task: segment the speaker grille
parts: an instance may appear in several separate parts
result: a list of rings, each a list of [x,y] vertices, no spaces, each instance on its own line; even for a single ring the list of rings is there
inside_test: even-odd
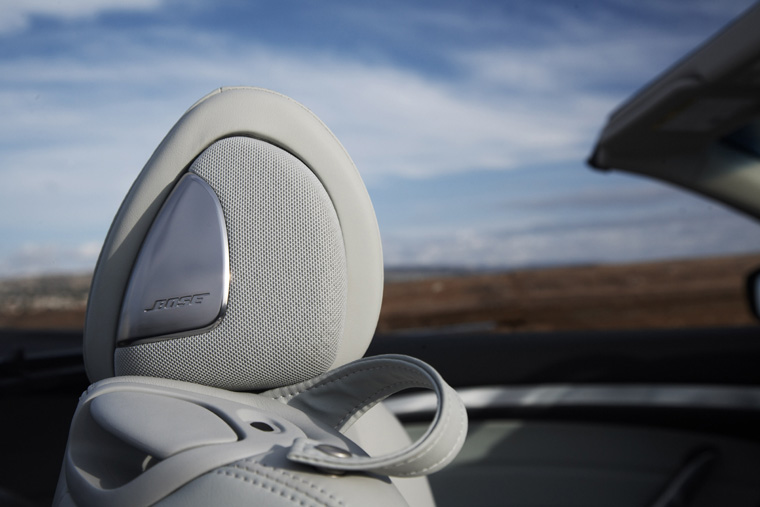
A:
[[[289,153],[266,142],[245,137],[234,137],[218,141],[205,150],[188,169],[204,179],[218,195],[223,209],[228,233],[231,278],[227,310],[217,327],[203,333],[115,349],[115,374],[153,376],[182,380],[233,390],[262,389],[299,382],[327,371],[336,357],[345,319],[347,275],[344,247],[337,215],[323,186],[308,167]]]

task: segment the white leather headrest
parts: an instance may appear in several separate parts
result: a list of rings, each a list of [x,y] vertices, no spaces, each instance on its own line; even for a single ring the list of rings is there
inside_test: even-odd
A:
[[[249,390],[270,388],[302,381],[363,356],[375,330],[382,296],[383,270],[379,232],[369,196],[348,154],[326,126],[304,106],[282,95],[258,88],[220,88],[199,101],[179,120],[153,154],[126,197],[107,236],[94,275],[87,312],[84,343],[86,369],[92,382],[115,375],[142,375],[182,380],[228,389]]]

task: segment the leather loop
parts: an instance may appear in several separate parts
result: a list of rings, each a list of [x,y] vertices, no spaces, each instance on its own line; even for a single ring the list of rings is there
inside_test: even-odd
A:
[[[466,409],[458,395],[431,366],[419,360],[404,355],[386,355],[357,360],[308,381],[268,391],[261,394],[300,410],[343,433],[369,409],[390,395],[409,388],[426,388],[435,392],[438,402],[434,419],[425,434],[409,447],[383,456],[373,457],[352,455],[348,456],[325,452],[319,448],[320,442],[302,438],[295,441],[288,455],[290,460],[334,471],[361,471],[401,477],[410,477],[430,474],[442,468],[452,461],[462,447],[467,431]]]

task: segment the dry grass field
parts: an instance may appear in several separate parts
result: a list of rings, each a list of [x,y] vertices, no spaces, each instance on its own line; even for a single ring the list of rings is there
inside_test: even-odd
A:
[[[8,280],[0,280],[0,328],[33,329],[82,329],[84,322],[84,314],[90,282],[90,275],[79,275],[77,276],[48,276]]]
[[[633,264],[553,268],[456,277],[444,277],[386,284],[378,331],[382,333],[403,329],[459,326],[472,329],[502,331],[541,331],[595,329],[633,329],[746,325],[755,323],[746,301],[745,277],[760,264],[760,255]]]
[[[743,256],[619,265],[566,267],[456,276],[434,276],[406,281],[393,281],[386,284],[378,331],[382,333],[414,330],[543,331],[593,329],[633,329],[746,325],[755,323],[746,303],[744,288],[746,275],[760,265],[760,254]],[[83,326],[89,276],[49,277],[0,281],[0,328],[37,329],[79,329]]]

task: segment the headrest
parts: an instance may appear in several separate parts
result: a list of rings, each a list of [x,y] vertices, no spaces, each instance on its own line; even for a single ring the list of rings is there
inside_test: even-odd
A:
[[[356,168],[341,144],[320,120],[302,105],[280,94],[258,88],[222,88],[201,99],[177,123],[155,151],[122,203],[105,241],[94,274],[87,311],[84,339],[85,363],[91,382],[116,375],[140,375],[174,379],[234,390],[267,389],[303,381],[363,356],[375,330],[382,296],[383,270],[379,232],[370,199]]]

